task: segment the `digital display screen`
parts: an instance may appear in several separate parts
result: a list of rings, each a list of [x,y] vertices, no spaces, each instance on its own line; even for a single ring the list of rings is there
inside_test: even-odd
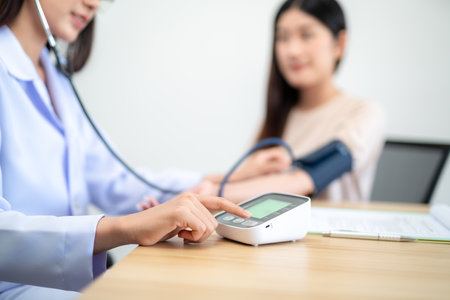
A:
[[[290,203],[288,202],[272,199],[268,199],[266,200],[261,202],[253,206],[247,208],[245,209],[252,213],[252,217],[254,218],[261,219],[285,207],[290,205]]]

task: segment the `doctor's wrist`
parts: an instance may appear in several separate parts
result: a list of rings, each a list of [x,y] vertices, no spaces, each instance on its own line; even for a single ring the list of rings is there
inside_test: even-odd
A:
[[[116,247],[132,243],[127,233],[126,224],[124,217],[104,217],[99,220],[96,231],[93,254],[97,254],[108,250]]]

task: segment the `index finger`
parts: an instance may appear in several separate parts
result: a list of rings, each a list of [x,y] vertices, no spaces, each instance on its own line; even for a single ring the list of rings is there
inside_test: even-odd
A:
[[[248,218],[251,217],[251,213],[247,211],[241,207],[228,200],[224,198],[212,196],[202,195],[197,195],[198,199],[206,208],[211,209],[217,210],[218,209],[226,211],[230,213],[244,218]]]

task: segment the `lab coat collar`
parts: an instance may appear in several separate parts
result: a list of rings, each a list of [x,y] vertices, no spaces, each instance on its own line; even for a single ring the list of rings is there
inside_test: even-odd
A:
[[[40,53],[40,61],[45,71],[47,78],[48,88],[38,74],[31,60],[22,47],[20,43],[9,28],[5,25],[0,27],[0,52],[0,62],[3,62],[10,75],[15,78],[22,81],[30,81],[34,87],[39,96],[35,101],[42,101],[47,111],[48,117],[62,133],[64,126],[54,112],[52,106],[50,98],[50,94],[53,96],[59,113],[63,113],[60,102],[66,95],[62,89],[58,84],[62,75],[58,73],[51,59],[49,51],[45,46]]]
[[[22,47],[20,43],[12,32],[7,25],[5,25],[0,27],[0,59],[3,63],[10,74],[14,77],[21,80],[26,81],[32,81],[40,78],[31,60]]]
[[[70,111],[67,111],[68,107],[64,104],[69,101],[68,97],[71,97],[72,93],[68,94],[68,88],[71,92],[70,86],[65,77],[62,73],[58,71],[51,59],[49,50],[46,48],[44,48],[41,54],[40,59],[41,64],[45,71],[47,77],[47,81],[48,95],[52,97],[57,110],[59,115],[60,120],[63,124],[67,125],[70,119],[69,115],[71,115]]]

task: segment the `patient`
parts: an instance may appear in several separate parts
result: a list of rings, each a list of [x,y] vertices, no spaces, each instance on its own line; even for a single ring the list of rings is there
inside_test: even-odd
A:
[[[295,157],[299,158],[295,168],[291,168],[291,162],[285,150],[277,147],[261,150],[253,154],[233,175],[224,190],[224,196],[238,203],[265,192],[283,192],[307,195],[333,201],[361,201],[368,200],[372,185],[376,166],[383,145],[386,119],[383,111],[373,102],[366,101],[353,97],[337,88],[333,81],[333,76],[339,65],[343,55],[346,43],[346,25],[342,9],[335,0],[312,0],[294,1],[290,0],[283,3],[275,17],[273,52],[269,79],[265,117],[257,137],[257,141],[270,137],[281,137],[292,147]],[[217,194],[222,176],[209,176],[193,190],[203,194]]]

